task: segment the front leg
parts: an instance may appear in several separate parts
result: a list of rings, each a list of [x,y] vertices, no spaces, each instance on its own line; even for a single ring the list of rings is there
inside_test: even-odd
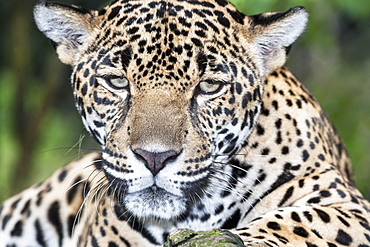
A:
[[[228,231],[226,230],[199,232],[190,232],[186,229],[177,230],[169,236],[165,246],[179,246],[183,247],[190,246],[219,246],[216,240],[215,244],[208,244],[212,238],[224,241],[228,244],[223,246],[241,246],[236,236],[239,236],[246,246],[264,247],[273,246],[305,246],[309,247],[318,246],[318,247],[325,246],[331,247],[340,246],[359,246],[364,247],[370,245],[370,234],[369,217],[368,212],[358,204],[348,203],[329,206],[299,206],[286,207],[272,211],[262,216],[255,219],[245,227]],[[363,231],[358,231],[358,229],[363,229]],[[201,244],[207,243],[207,245]]]
[[[231,231],[239,235],[247,246],[327,246],[331,247],[338,246],[369,246],[370,242],[370,237],[369,217],[367,212],[359,205],[349,203],[345,204],[341,204],[328,207],[321,206],[291,207],[282,208],[278,210],[270,212],[256,219],[243,228]],[[358,229],[363,229],[363,231],[358,231]]]

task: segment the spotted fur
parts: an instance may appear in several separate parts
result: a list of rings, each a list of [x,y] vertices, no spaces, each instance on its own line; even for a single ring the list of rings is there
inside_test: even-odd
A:
[[[86,127],[102,147],[101,152],[88,155],[62,168],[42,184],[30,188],[6,201],[0,211],[0,246],[161,246],[171,232],[181,227],[204,232],[216,228],[229,230],[239,236],[246,246],[370,246],[369,204],[355,188],[349,159],[341,141],[324,112],[314,98],[284,65],[287,52],[292,44],[304,30],[308,15],[303,7],[295,7],[283,13],[267,13],[246,17],[225,0],[118,0],[99,11],[90,11],[74,6],[40,2],[35,8],[35,19],[39,28],[53,43],[61,61],[73,67],[72,82],[77,108]]]

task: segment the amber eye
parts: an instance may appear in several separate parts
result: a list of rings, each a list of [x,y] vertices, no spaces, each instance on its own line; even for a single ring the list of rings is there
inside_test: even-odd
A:
[[[117,89],[122,89],[128,86],[129,82],[128,82],[127,78],[123,77],[124,76],[119,77],[115,76],[111,76],[113,77],[106,78],[107,82],[112,86]]]
[[[214,93],[218,91],[222,86],[222,82],[216,81],[212,81],[204,80],[206,81],[201,81],[199,84],[199,88],[202,92],[207,93]]]

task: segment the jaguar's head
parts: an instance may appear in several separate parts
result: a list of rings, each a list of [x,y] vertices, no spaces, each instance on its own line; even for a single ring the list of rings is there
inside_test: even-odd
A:
[[[246,143],[258,117],[261,106],[262,84],[267,75],[284,64],[287,50],[304,29],[307,19],[307,12],[299,6],[282,13],[267,13],[248,17],[239,12],[229,3],[223,0],[172,1],[140,0],[120,0],[99,11],[89,11],[73,6],[42,2],[35,7],[35,17],[37,25],[53,43],[61,61],[73,67],[72,81],[77,106],[86,127],[101,145],[103,152],[102,166],[106,179],[122,204],[133,216],[169,220],[178,217],[185,213],[192,204],[205,193],[212,193],[212,179]]]

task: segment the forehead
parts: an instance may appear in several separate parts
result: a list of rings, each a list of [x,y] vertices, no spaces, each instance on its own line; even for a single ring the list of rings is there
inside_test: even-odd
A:
[[[226,50],[226,46],[231,44],[230,38],[231,34],[235,35],[234,27],[243,23],[243,15],[227,2],[222,0],[212,1],[181,0],[165,1],[151,1],[147,0],[135,1],[128,1],[124,0],[115,2],[98,12],[100,21],[94,41],[89,49],[94,57],[98,53],[95,70],[108,72],[101,68],[108,68],[109,73],[119,74],[121,69],[125,71],[126,76],[142,88],[162,85],[172,85],[171,81],[177,81],[183,91],[189,86],[188,81],[199,74],[196,70],[206,71],[204,64],[213,65],[210,67],[223,69],[219,58],[227,56],[217,56],[220,50]],[[110,69],[119,68],[116,72]]]
[[[212,28],[219,24],[229,29],[232,20],[242,24],[244,15],[238,11],[235,7],[225,0],[167,0],[163,1],[143,0],[123,0],[113,2],[112,4],[99,11],[99,16],[106,16],[105,21],[110,22],[115,22],[117,26],[124,25],[141,24],[149,22],[153,20],[161,20],[169,18],[176,20],[186,26],[193,24],[191,23],[185,24],[184,19],[192,20],[199,19],[207,19],[206,23],[212,23],[212,21],[216,21],[219,23],[207,24]]]
[[[163,1],[141,0],[124,0],[117,1],[106,7],[99,12],[100,19],[99,28],[100,33],[97,37],[99,44],[106,44],[115,42],[117,46],[123,46],[125,42],[137,47],[149,46],[155,43],[158,47],[159,43],[173,49],[177,47],[170,47],[177,43],[187,44],[193,47],[203,47],[205,42],[220,36],[224,36],[227,31],[238,24],[242,24],[244,15],[239,12],[229,3],[223,0],[209,1],[195,0],[185,1],[181,0]]]

